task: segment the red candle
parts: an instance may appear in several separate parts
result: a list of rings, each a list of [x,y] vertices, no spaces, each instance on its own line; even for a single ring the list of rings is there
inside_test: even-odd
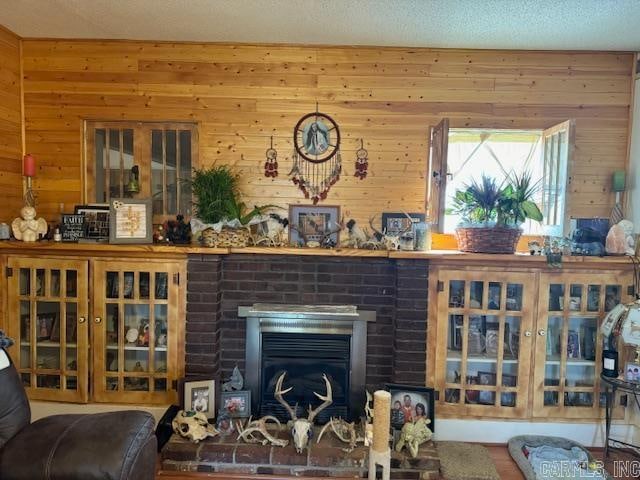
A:
[[[35,177],[36,171],[35,158],[30,154],[26,154],[23,158],[23,175],[27,177]]]

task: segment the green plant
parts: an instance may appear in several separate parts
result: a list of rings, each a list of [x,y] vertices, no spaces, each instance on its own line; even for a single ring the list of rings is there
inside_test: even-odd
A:
[[[254,216],[262,214],[266,209],[277,207],[273,205],[256,206],[248,212],[245,203],[240,200],[239,185],[239,176],[228,165],[220,165],[208,168],[194,169],[190,183],[193,195],[195,199],[194,203],[195,213],[199,219],[205,223],[217,223],[223,220],[232,220],[237,219],[245,226]]]
[[[543,217],[533,198],[540,187],[540,182],[533,182],[531,172],[526,172],[520,175],[513,173],[506,180],[507,184],[503,187],[504,183],[500,184],[493,178],[483,175],[479,183],[474,180],[469,184],[465,185],[465,190],[456,190],[453,201],[453,213],[461,215],[464,222],[486,225],[495,221],[496,226],[519,226],[526,218],[541,221]]]
[[[537,221],[542,221],[543,216],[536,203],[532,200],[540,188],[541,181],[533,182],[531,172],[525,172],[520,175],[514,172],[510,175],[508,184],[502,192],[497,204],[497,223],[503,225],[519,225],[524,222],[527,218]]]
[[[465,190],[457,190],[453,200],[453,212],[462,216],[464,221],[474,223],[487,223],[494,220],[497,215],[496,206],[502,194],[502,184],[498,185],[496,180],[483,174],[480,183],[475,180],[465,186]]]

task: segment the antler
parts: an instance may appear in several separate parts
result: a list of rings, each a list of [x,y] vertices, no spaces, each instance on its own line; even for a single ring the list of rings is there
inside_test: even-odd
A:
[[[300,237],[304,242],[306,245],[308,242],[307,234],[303,233],[303,230],[299,225],[289,224],[289,228],[296,231]]]
[[[288,440],[276,438],[268,432],[267,423],[270,420],[274,421],[277,425],[278,430],[280,430],[281,425],[277,418],[270,416],[266,416],[253,421],[249,420],[246,428],[239,433],[237,439],[242,439],[248,443],[261,443],[264,445],[267,443],[271,443],[272,445],[284,447],[288,444]],[[264,438],[264,440],[260,440],[254,437],[255,432],[260,433]]]
[[[414,219],[407,213],[403,211],[402,213],[409,219],[408,227],[406,228],[401,232],[400,233],[400,237],[406,233],[412,230],[414,225]]]
[[[283,406],[284,406],[293,421],[297,420],[297,416],[295,412],[295,408],[293,408],[284,400],[282,396],[292,390],[293,386],[285,390],[282,390],[282,384],[284,379],[286,375],[286,372],[283,372],[278,379],[274,393],[274,398]]]
[[[381,232],[374,227],[373,222],[376,217],[376,215],[375,215],[369,218],[369,224],[371,228],[374,233],[374,237],[379,241],[386,236],[385,235],[385,234]]]
[[[326,394],[324,397],[316,392],[312,392],[321,400],[323,400],[323,403],[315,409],[312,409],[310,405],[309,408],[308,422],[312,423],[317,414],[333,403],[332,394],[332,389],[331,384],[327,378],[326,374],[323,374],[323,378],[325,382],[326,386]]]

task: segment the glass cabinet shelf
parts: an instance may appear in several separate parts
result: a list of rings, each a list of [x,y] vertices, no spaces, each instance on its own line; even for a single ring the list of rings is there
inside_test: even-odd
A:
[[[481,355],[470,355],[466,356],[466,357],[468,363],[478,362],[495,363],[499,360],[494,356],[492,357],[485,354]],[[462,362],[462,353],[459,351],[449,351],[447,354],[447,361],[458,362]],[[502,363],[517,363],[519,359],[505,355],[502,360]]]

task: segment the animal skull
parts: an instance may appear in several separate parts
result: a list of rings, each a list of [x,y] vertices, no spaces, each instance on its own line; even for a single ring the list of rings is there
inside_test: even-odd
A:
[[[196,443],[208,437],[212,437],[218,435],[219,433],[214,426],[209,424],[206,415],[200,412],[186,411],[180,410],[172,422],[172,427],[174,432]]]
[[[313,435],[313,422],[318,413],[333,403],[332,396],[332,388],[327,376],[323,373],[323,378],[326,385],[326,395],[323,396],[314,391],[313,394],[324,402],[314,410],[309,406],[308,418],[298,418],[296,412],[297,404],[293,408],[283,399],[283,395],[291,391],[293,387],[282,390],[282,384],[286,375],[286,371],[279,376],[276,386],[274,396],[280,404],[284,406],[291,418],[290,425],[294,445],[297,453],[301,453],[308,448],[309,441]]]

